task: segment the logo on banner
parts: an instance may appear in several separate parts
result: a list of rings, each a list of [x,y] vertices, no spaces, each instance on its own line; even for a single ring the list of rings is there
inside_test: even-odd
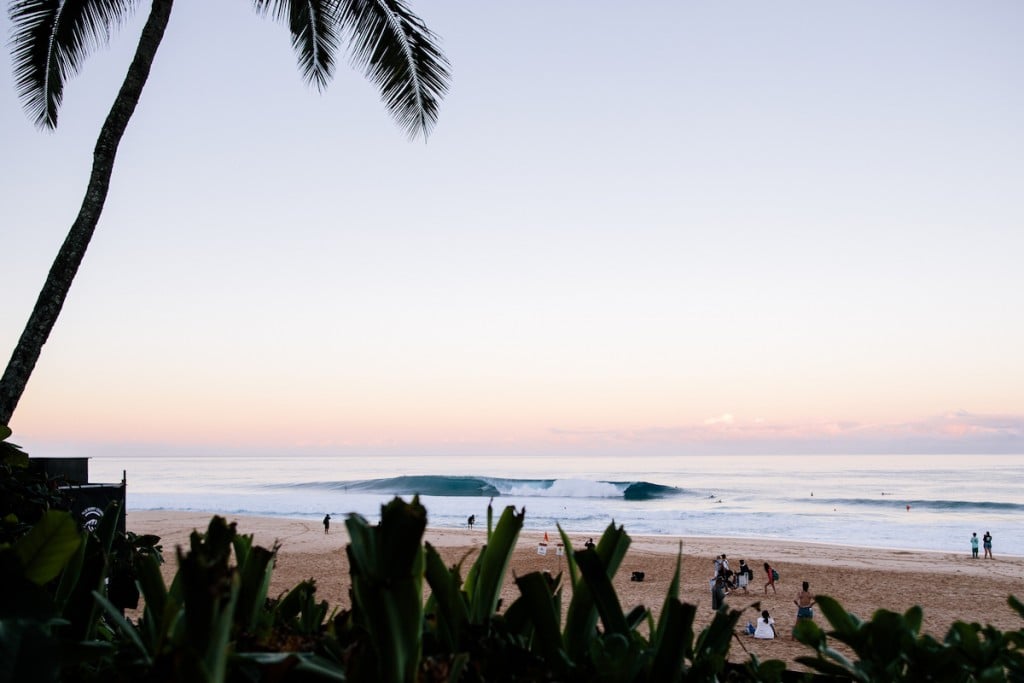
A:
[[[104,512],[98,507],[92,506],[84,509],[81,513],[82,524],[85,529],[91,532],[95,530],[103,516]]]

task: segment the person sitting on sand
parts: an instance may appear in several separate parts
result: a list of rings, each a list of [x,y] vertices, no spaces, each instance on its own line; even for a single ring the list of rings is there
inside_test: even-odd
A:
[[[776,636],[775,625],[775,621],[770,615],[768,610],[763,610],[760,617],[757,622],[754,634],[754,638],[763,639],[774,639]]]
[[[814,596],[809,591],[809,582],[803,580],[802,585],[802,589],[794,600],[794,604],[798,607],[797,614],[797,620],[804,619],[813,619],[813,607],[816,602]]]
[[[767,592],[767,588],[770,586],[773,590],[773,594],[777,594],[775,583],[775,577],[774,572],[772,568],[766,561],[763,565],[767,577],[767,581],[764,587],[764,592],[766,596]]]

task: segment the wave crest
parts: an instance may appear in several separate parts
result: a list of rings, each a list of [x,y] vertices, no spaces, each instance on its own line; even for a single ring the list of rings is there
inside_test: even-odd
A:
[[[685,494],[685,490],[679,488],[643,481],[615,482],[577,479],[508,479],[471,476],[422,475],[405,475],[396,477],[350,481],[291,483],[282,486],[288,488],[309,488],[360,493],[449,497],[488,497],[511,496],[517,497],[586,498],[624,499],[634,501],[652,500]]]

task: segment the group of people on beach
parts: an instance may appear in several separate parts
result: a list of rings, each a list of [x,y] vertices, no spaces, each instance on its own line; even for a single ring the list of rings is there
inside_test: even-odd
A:
[[[982,538],[982,540],[984,551],[984,557],[988,559],[993,559],[992,550],[992,535],[987,530]],[[978,559],[979,540],[976,532],[973,532],[970,540],[972,551],[972,558]]]
[[[766,608],[761,613],[756,625],[748,623],[747,628],[747,633],[758,639],[773,639],[777,637],[774,619]],[[801,590],[793,601],[797,608],[796,622],[806,619],[813,619],[813,608],[816,603],[815,596],[809,591],[809,582],[803,581]]]
[[[740,560],[739,566],[734,572],[731,568],[725,553],[713,558],[713,571],[709,581],[712,594],[712,609],[716,610],[723,604],[725,596],[733,591],[742,589],[744,593],[748,592],[748,585],[753,577],[753,572],[744,560]]]
[[[753,578],[753,570],[744,560],[740,560],[739,566],[734,572],[731,568],[727,557],[724,553],[714,558],[712,575],[709,580],[711,591],[711,608],[716,611],[724,605],[725,597],[735,590],[742,590],[744,594],[749,593],[748,587]],[[805,581],[793,601],[797,609],[796,614],[797,621],[804,619],[813,619],[813,608],[816,603],[816,597],[810,592],[809,582]],[[747,633],[759,639],[771,639],[776,638],[775,621],[767,609],[762,611],[756,625],[748,622]],[[765,561],[763,565],[766,580],[763,589],[766,596],[769,588],[777,595],[776,582],[779,578],[779,572]]]
[[[738,568],[734,571],[730,566],[727,556],[723,553],[713,559],[713,571],[709,582],[712,594],[712,609],[716,610],[723,604],[725,596],[736,590],[742,590],[745,595],[749,593],[748,585],[752,582],[754,575],[752,568],[741,558]],[[764,588],[765,595],[770,586],[775,593],[775,581],[778,577],[777,573],[766,561],[763,565],[767,578]]]

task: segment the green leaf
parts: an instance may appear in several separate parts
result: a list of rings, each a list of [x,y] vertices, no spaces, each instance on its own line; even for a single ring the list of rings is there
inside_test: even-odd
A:
[[[420,660],[422,641],[422,586],[425,563],[422,538],[426,525],[426,512],[416,496],[410,504],[397,497],[381,509],[381,522],[373,528],[359,515],[350,515],[346,521],[351,542],[345,547],[349,558],[352,584],[353,610],[367,631],[376,656],[378,680],[393,683],[413,680]]]
[[[586,581],[582,580],[573,585],[573,596],[569,605],[563,637],[566,649],[573,660],[578,661],[587,654],[597,621],[598,615],[594,600]],[[607,527],[595,549],[591,550],[575,551],[574,556],[578,565],[582,554],[595,554],[601,561],[608,577],[614,576],[630,543],[630,539],[622,527],[615,528],[614,522]]]
[[[275,545],[272,550],[252,545],[252,536],[238,535],[233,541],[240,579],[240,587],[236,613],[236,623],[249,633],[256,634],[259,629],[260,618],[263,613],[267,595],[279,546]]]
[[[628,626],[616,593],[604,565],[596,552],[579,552],[576,559],[582,575],[583,580],[587,586],[607,633],[612,634],[618,634],[628,638],[630,630]]]
[[[903,618],[907,628],[916,636],[920,631],[923,620],[923,611],[920,606],[915,605],[907,610],[904,615]]]
[[[503,511],[495,528],[488,540],[488,544],[482,549],[475,566],[478,571],[470,573],[464,588],[469,596],[470,623],[483,624],[497,611],[502,586],[524,519],[525,511],[516,514],[514,506],[507,506]]]
[[[657,636],[652,640],[653,660],[649,681],[670,681],[676,679],[680,674],[687,648],[683,646],[692,635],[692,611],[688,616],[682,603],[677,599],[667,598],[659,618]],[[687,615],[691,621],[687,624]]]
[[[835,600],[827,596],[817,596],[816,601],[825,617],[833,628],[837,637],[846,642],[845,638],[855,638],[861,626],[861,621],[855,616],[849,613]]]
[[[469,653],[458,653],[453,659],[450,666],[450,671],[448,679],[448,683],[457,683],[462,680],[463,674],[467,669],[469,662]]]
[[[664,631],[667,627],[662,623],[669,618],[669,607],[674,603],[678,602],[679,589],[682,560],[682,542],[680,542],[675,569],[666,595],[663,604],[661,615],[659,618],[657,629],[653,631],[651,640],[653,648],[658,652],[665,641]]]
[[[548,663],[553,666],[565,662],[565,655],[561,648],[560,617],[550,577],[540,572],[532,572],[516,579],[516,583],[522,595],[522,602],[528,614],[536,635],[534,642]]]
[[[560,536],[563,544],[569,572],[571,586],[575,586],[579,580],[579,571],[575,560],[573,548],[569,537],[560,524],[556,524]]]
[[[1023,620],[1024,618],[1024,602],[1022,602],[1013,595],[1009,595],[1007,601],[1009,606],[1020,615]]]
[[[123,615],[120,609],[113,605],[107,597],[97,591],[94,591],[94,596],[97,602],[104,611],[111,622],[123,636],[135,646],[139,653],[143,658],[147,666],[152,665],[152,659],[138,632]]]
[[[464,593],[460,590],[461,584],[458,566],[448,569],[435,548],[431,544],[426,543],[425,576],[432,593],[432,602],[435,612],[437,635],[448,651],[456,651],[459,647],[462,632],[468,622],[468,610]]]
[[[50,510],[45,512],[37,524],[12,546],[23,567],[25,578],[39,585],[45,584],[57,577],[82,543],[82,533],[69,513],[62,511]]]

